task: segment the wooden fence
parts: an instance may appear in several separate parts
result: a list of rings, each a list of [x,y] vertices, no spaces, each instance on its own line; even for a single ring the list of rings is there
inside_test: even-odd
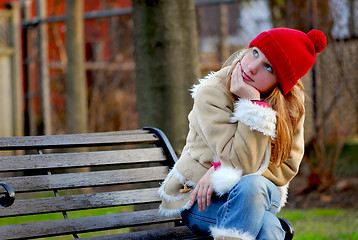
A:
[[[0,117],[0,136],[18,136],[23,135],[24,130],[23,121],[24,123],[23,102],[23,86],[22,79],[21,56],[21,40],[20,35],[21,29],[20,8],[18,4],[12,3],[7,10],[0,10]]]

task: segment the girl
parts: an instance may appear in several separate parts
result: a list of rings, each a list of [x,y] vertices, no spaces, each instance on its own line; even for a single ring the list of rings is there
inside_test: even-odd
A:
[[[284,239],[284,232],[275,214],[285,205],[288,184],[297,173],[303,156],[304,146],[303,126],[304,118],[304,96],[303,87],[299,79],[305,75],[315,62],[315,56],[326,47],[326,38],[322,31],[312,30],[306,34],[297,30],[285,28],[277,28],[262,33],[252,40],[247,50],[235,53],[230,57],[219,71],[211,74],[202,80],[191,90],[194,101],[193,108],[189,115],[189,131],[183,153],[159,189],[159,193],[162,199],[160,210],[161,214],[170,215],[181,213],[185,224],[194,232],[202,234],[209,233],[216,239]]]

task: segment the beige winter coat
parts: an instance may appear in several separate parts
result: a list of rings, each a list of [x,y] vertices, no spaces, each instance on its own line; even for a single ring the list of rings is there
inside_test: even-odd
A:
[[[279,168],[270,162],[271,146],[271,140],[276,137],[276,120],[277,112],[270,107],[265,108],[245,99],[241,99],[235,102],[230,99],[226,91],[226,82],[229,75],[230,67],[226,67],[209,75],[193,88],[192,95],[194,102],[193,108],[188,117],[189,121],[189,131],[183,151],[181,156],[160,187],[159,191],[162,201],[160,212],[165,215],[175,215],[188,208],[191,194],[197,183],[210,167],[211,163],[215,157],[221,161],[221,167],[213,173],[212,178],[214,189],[217,194],[222,195],[230,191],[244,174],[259,174],[264,176],[275,183],[281,189],[281,207],[285,204],[288,184],[297,173],[303,156],[304,147],[303,130],[303,117],[299,124],[295,134],[291,156]]]

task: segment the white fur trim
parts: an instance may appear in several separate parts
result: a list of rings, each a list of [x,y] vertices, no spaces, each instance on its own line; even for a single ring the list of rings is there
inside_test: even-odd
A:
[[[216,73],[216,72],[213,71],[211,72],[206,76],[202,79],[197,79],[199,80],[199,84],[194,84],[191,89],[188,90],[191,91],[191,95],[193,99],[195,99],[196,93],[199,88],[201,85],[202,84],[210,77]]]
[[[273,141],[276,137],[276,116],[278,115],[276,111],[269,107],[264,107],[254,103],[247,99],[241,99],[235,103],[233,115],[230,120],[231,123],[240,122],[250,127],[250,130],[255,130],[261,132],[266,136],[270,136]]]
[[[221,166],[213,173],[211,177],[211,181],[213,185],[214,191],[218,194],[216,195],[221,196],[227,193],[241,180],[242,176],[242,170],[226,166],[222,163],[221,162]],[[253,173],[256,175],[262,175],[267,169],[270,161],[271,151],[271,145],[269,144],[265,152],[265,154],[262,162],[257,172]],[[214,162],[220,161],[218,157],[214,155]]]
[[[288,194],[289,183],[288,183],[284,186],[278,187],[279,190],[281,195],[280,204],[280,206],[278,210],[279,211],[284,207],[287,202],[287,198]]]
[[[159,209],[159,211],[158,209],[160,215],[167,216],[167,217],[177,215],[181,213],[183,211],[191,208],[190,205],[190,199],[185,205],[180,208],[176,209],[166,209],[162,207],[162,204],[160,204]]]
[[[185,177],[178,172],[174,166],[165,179],[161,185],[158,191],[159,196],[169,202],[172,201],[177,201],[183,199],[189,195],[191,191],[187,193],[185,193],[178,195],[170,195],[165,192],[164,188],[169,179],[174,175],[179,181],[179,182],[184,184],[184,183],[191,187],[195,188],[196,184],[195,183],[191,181],[186,181],[185,183]]]
[[[246,232],[241,231],[243,230],[229,229],[215,227],[211,226],[213,227],[210,227],[211,235],[215,238],[219,238],[228,237],[235,238],[243,240],[255,240],[255,236],[254,238],[250,233]]]
[[[214,191],[218,194],[216,195],[221,196],[229,192],[237,183],[241,178],[242,176],[242,170],[232,168],[221,164],[221,165],[211,176],[211,182],[213,185]]]

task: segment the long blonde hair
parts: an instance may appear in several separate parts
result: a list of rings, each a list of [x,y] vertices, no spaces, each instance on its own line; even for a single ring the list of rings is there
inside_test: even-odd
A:
[[[305,110],[304,105],[304,88],[300,79],[295,86],[284,96],[281,91],[277,85],[275,88],[267,98],[263,100],[269,103],[272,108],[278,112],[277,123],[276,127],[277,135],[276,139],[271,143],[271,162],[279,166],[289,157],[292,149],[293,141],[293,137],[297,126],[299,122],[304,114]]]
[[[273,109],[278,113],[276,128],[277,135],[276,139],[271,142],[271,162],[279,167],[289,156],[292,149],[294,132],[305,111],[304,104],[304,88],[300,79],[297,83],[286,95],[283,95],[278,85],[274,88],[268,96],[261,99],[263,101],[268,102]],[[247,52],[246,50],[234,53],[224,64],[223,67],[227,66],[231,64],[236,65],[236,63],[240,61]],[[232,93],[230,92],[231,78],[231,73],[234,67],[233,65],[227,81],[227,93],[233,101],[236,100]]]

